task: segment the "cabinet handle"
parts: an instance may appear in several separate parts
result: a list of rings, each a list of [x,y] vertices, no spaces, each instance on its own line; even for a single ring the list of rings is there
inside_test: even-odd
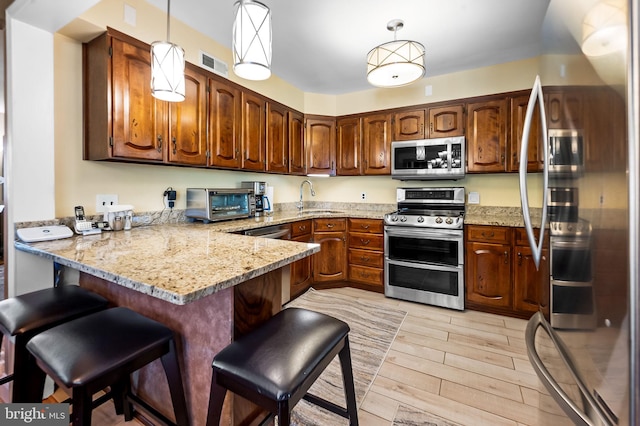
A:
[[[175,155],[177,152],[177,142],[175,137],[172,138],[173,148],[173,154]]]
[[[506,252],[505,250],[504,255],[504,264],[508,264],[509,255],[507,250]]]
[[[333,228],[334,226],[334,224],[330,223],[329,222],[326,226],[328,227],[326,228]]]
[[[361,244],[366,245],[367,245],[371,242],[370,241],[369,239],[366,240],[360,239]]]
[[[518,265],[522,265],[522,253],[520,252],[519,251],[517,255],[518,257]]]
[[[433,133],[433,122],[430,122],[430,133]]]
[[[370,258],[365,256],[361,256],[361,261],[369,263],[367,262],[370,262],[371,259]]]
[[[367,224],[362,224],[361,227],[363,229],[368,229],[371,227]]]
[[[484,231],[480,234],[484,237],[487,238],[492,238],[496,235],[495,234],[492,230],[491,232],[487,234],[486,235]]]
[[[302,231],[306,230],[306,226],[299,226],[299,230]]]
[[[157,138],[158,144],[157,151],[161,153],[162,147],[163,140],[162,135],[158,135]]]

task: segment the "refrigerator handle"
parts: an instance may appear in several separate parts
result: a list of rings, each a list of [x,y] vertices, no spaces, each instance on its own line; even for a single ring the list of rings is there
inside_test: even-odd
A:
[[[569,352],[539,310],[530,319],[527,324],[525,334],[525,341],[528,357],[537,375],[552,397],[569,418],[577,425],[591,426],[598,425],[615,425],[613,421],[604,414],[582,380]],[[544,365],[536,350],[535,343],[536,330],[540,327],[546,332],[560,355],[560,357],[571,373],[572,377],[575,381],[580,392],[582,401],[590,414],[583,412],[569,397]]]
[[[529,100],[524,123],[521,144],[519,171],[519,180],[520,194],[523,216],[529,244],[532,250],[532,257],[537,270],[542,256],[542,249],[547,218],[548,169],[549,157],[549,143],[547,133],[546,116],[542,88],[539,76],[536,77]],[[537,103],[538,108],[539,107],[542,130],[543,148],[544,155],[543,164],[543,189],[542,212],[540,227],[539,240],[536,242],[532,226],[528,199],[527,176],[528,152],[529,136],[533,114]]]

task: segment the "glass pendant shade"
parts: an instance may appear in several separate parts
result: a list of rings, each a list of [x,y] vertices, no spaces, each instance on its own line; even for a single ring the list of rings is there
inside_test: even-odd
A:
[[[181,47],[167,41],[158,41],[151,44],[151,81],[152,95],[160,100],[172,102],[179,102],[185,100],[185,85],[184,70],[185,66],[184,51]]]
[[[397,87],[407,85],[423,77],[425,73],[424,56],[425,58],[425,50],[423,45],[415,41],[399,40],[395,40],[376,47],[369,52],[367,58],[367,78],[370,84],[377,87]]]
[[[233,70],[239,77],[250,80],[264,80],[269,78],[271,74],[270,65],[271,65],[272,43],[271,15],[269,8],[263,4],[253,0],[242,0],[235,3],[235,18],[233,28],[233,55],[234,61]]]
[[[621,0],[606,0],[598,3],[586,14],[583,23],[583,35],[582,50],[585,55],[594,57],[601,56],[620,51],[625,51],[627,47],[627,28],[626,17],[627,15],[625,2]]]

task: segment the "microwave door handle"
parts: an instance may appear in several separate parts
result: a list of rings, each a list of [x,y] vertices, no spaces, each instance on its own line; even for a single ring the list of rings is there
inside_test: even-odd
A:
[[[552,397],[564,412],[576,425],[593,426],[597,424],[610,426],[614,424],[601,410],[577,373],[577,369],[566,348],[556,336],[540,311],[538,311],[528,321],[525,332],[525,341],[528,357],[538,377]],[[535,346],[535,336],[538,328],[542,328],[548,335],[558,352],[562,361],[568,368],[580,391],[582,403],[587,407],[591,416],[580,409],[565,392],[545,366],[538,353]],[[598,419],[593,419],[594,415]]]
[[[524,223],[530,247],[531,247],[533,260],[538,271],[542,253],[542,248],[544,240],[544,233],[547,217],[548,168],[548,145],[546,121],[546,114],[544,108],[544,101],[541,83],[539,76],[536,76],[527,107],[522,136],[521,145],[519,171],[519,180],[520,194]],[[540,110],[540,120],[542,124],[543,149],[544,153],[543,170],[543,203],[542,216],[540,226],[539,240],[536,242],[531,220],[528,198],[527,176],[528,154],[529,137],[533,113],[537,104]]]

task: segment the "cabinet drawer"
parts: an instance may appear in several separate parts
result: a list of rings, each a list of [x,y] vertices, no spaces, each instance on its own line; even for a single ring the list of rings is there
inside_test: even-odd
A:
[[[511,230],[509,227],[495,226],[471,225],[467,225],[467,238],[469,241],[492,242],[506,243],[509,244],[511,240]]]
[[[514,228],[514,244],[517,246],[522,246],[529,247],[529,243],[527,235],[525,228]],[[538,241],[540,230],[538,227],[533,229],[536,241]],[[545,232],[545,242],[543,246],[547,247],[548,245],[549,232],[547,229]]]
[[[314,219],[314,232],[323,232],[342,231],[346,231],[346,220],[344,219],[320,218],[322,219]]]
[[[358,265],[371,267],[382,268],[384,264],[384,254],[381,252],[363,250],[355,249],[350,248],[348,254],[348,263],[351,265]]]
[[[301,221],[298,221],[291,224],[291,229],[292,237],[296,237],[302,235],[310,234],[312,231],[312,220],[305,220]]]
[[[383,286],[383,269],[366,267],[365,266],[349,265],[349,280],[354,282],[358,282],[366,284],[376,285]]]
[[[349,228],[350,232],[366,233],[370,233],[383,234],[383,220],[373,219],[349,218]]]
[[[367,234],[355,233],[349,232],[349,248],[357,248],[369,250],[373,250],[382,251],[384,242],[382,235]]]

